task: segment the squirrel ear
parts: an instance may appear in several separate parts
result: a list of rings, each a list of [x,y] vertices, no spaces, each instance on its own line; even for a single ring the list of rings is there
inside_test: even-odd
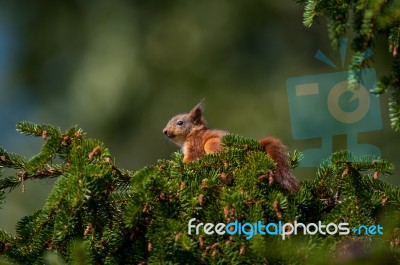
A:
[[[189,113],[189,116],[195,125],[196,124],[205,124],[205,121],[203,117],[203,101],[205,100],[201,100]]]

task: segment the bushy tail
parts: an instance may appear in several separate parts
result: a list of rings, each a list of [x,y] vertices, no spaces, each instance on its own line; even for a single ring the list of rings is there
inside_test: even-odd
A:
[[[280,186],[286,190],[291,192],[299,190],[300,186],[296,178],[293,174],[290,169],[289,156],[288,156],[286,147],[279,138],[272,137],[265,137],[261,139],[260,138],[259,142],[262,147],[265,151],[277,165],[276,169],[275,169],[273,177],[275,181],[279,183]]]

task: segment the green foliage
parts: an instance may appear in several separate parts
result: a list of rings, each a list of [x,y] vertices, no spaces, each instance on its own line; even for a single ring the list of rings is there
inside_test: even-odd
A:
[[[382,176],[393,173],[393,165],[383,160],[377,160],[371,157],[354,158],[347,152],[338,152],[322,163],[315,179],[303,181],[298,192],[288,193],[272,182],[275,163],[265,155],[256,141],[233,135],[223,137],[224,149],[220,154],[206,155],[202,159],[186,164],[182,162],[183,155],[179,152],[174,153],[170,160],[159,160],[155,164],[134,172],[118,169],[104,144],[94,139],[86,138],[80,129],[74,127],[64,132],[50,125],[40,125],[24,122],[17,125],[18,130],[25,134],[42,137],[45,141],[40,153],[29,160],[1,149],[0,166],[18,169],[17,177],[0,177],[0,190],[12,189],[30,179],[54,177],[58,178],[43,208],[21,219],[16,226],[16,236],[0,230],[0,264],[160,264],[319,264],[328,260],[335,264],[342,261],[359,261],[367,258],[373,261],[381,257],[390,262],[400,262],[400,189],[381,181]],[[362,225],[383,225],[384,235],[358,235],[351,233],[347,236],[331,235],[291,235],[284,240],[279,236],[258,234],[247,240],[245,235],[223,235],[188,232],[188,222],[193,218],[197,219],[192,224],[205,223],[254,222],[313,223],[347,222],[352,227]],[[293,166],[297,165],[301,154],[295,151],[291,156]]]
[[[364,0],[351,1],[341,0],[337,1],[315,0],[303,0],[297,2],[305,4],[304,19],[303,23],[306,27],[310,27],[319,17],[323,16],[327,18],[329,37],[333,47],[338,47],[338,39],[345,36],[347,32],[351,29],[355,36],[352,42],[352,46],[354,53],[350,64],[349,79],[349,88],[356,89],[360,83],[359,73],[369,65],[372,57],[368,56],[369,48],[373,46],[375,39],[382,33],[388,36],[388,50],[393,56],[393,63],[392,72],[382,78],[372,92],[379,95],[387,90],[391,91],[392,97],[389,106],[391,125],[394,130],[400,131],[400,82],[399,78],[400,74],[399,59],[398,55],[400,38],[400,2],[396,0],[389,1],[381,0],[366,1]]]

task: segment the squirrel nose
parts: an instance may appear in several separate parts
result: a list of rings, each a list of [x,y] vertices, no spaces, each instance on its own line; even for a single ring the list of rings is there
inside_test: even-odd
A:
[[[169,130],[168,132],[168,129],[164,129],[163,132],[166,136],[170,139],[174,137],[173,134],[173,132],[172,134]]]

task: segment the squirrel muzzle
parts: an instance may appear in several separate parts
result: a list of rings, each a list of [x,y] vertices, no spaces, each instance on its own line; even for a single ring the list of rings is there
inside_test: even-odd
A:
[[[164,135],[165,135],[167,136],[165,137],[172,138],[175,136],[171,133],[167,131],[169,130],[165,129],[163,131]]]

